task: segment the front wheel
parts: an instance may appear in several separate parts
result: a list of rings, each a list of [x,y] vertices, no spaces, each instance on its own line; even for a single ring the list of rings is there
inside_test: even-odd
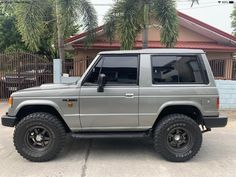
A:
[[[55,116],[48,113],[42,112],[36,112],[38,113],[33,113],[27,116],[20,121],[17,125],[14,134],[14,144],[16,148],[20,155],[27,159],[31,161],[38,162],[48,161],[52,159],[59,153],[63,146],[65,142],[66,134],[65,130],[62,124]]]
[[[200,129],[198,125],[194,120],[189,117],[185,115],[179,114],[171,114],[163,118],[157,126],[154,132],[154,146],[157,151],[166,159],[170,161],[177,162],[183,162],[188,160],[194,156],[195,155],[196,155],[200,148],[202,143],[202,134]]]

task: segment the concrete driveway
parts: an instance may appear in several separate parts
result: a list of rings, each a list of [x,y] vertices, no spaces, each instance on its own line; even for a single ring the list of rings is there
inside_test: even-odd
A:
[[[12,140],[13,132],[13,128],[9,128],[0,126],[0,177],[154,177],[152,176],[159,177],[198,177],[202,176],[207,177],[232,177],[236,175],[236,111],[234,112],[226,112],[230,116],[229,125],[225,128],[215,129],[211,132],[204,134],[204,139],[202,147],[199,153],[190,161],[183,163],[175,163],[167,162],[154,151],[151,140],[145,139],[121,139],[75,140],[68,138],[68,143],[60,155],[55,160],[44,163],[33,163],[24,159],[15,151]],[[0,115],[5,113],[7,106],[8,105],[0,103]]]

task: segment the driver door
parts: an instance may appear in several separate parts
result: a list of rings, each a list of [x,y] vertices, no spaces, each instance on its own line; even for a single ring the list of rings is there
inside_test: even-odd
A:
[[[82,83],[80,94],[80,117],[82,128],[101,128],[99,127],[107,128],[117,128],[138,127],[138,95],[139,91],[138,80],[138,71],[139,57],[136,55],[103,55],[87,75]],[[104,87],[104,92],[97,92],[98,85],[97,83],[99,74],[105,74],[106,78],[106,83]]]

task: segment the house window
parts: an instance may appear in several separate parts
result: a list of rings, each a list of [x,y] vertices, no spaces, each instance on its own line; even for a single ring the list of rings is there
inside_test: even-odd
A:
[[[225,60],[215,59],[216,60],[211,60],[209,61],[214,77],[224,77],[225,69]]]

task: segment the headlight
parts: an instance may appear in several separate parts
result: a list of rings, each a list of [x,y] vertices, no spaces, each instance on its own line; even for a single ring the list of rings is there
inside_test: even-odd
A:
[[[13,105],[13,97],[11,97],[8,99],[8,103],[10,107]]]

